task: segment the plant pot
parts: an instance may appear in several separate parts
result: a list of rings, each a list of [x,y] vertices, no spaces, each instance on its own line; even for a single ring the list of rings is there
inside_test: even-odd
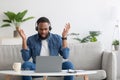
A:
[[[117,51],[119,50],[119,45],[112,45],[114,46],[114,50]]]
[[[14,38],[16,38],[20,37],[20,36],[17,30],[14,30],[14,35],[13,33]]]
[[[20,27],[17,27],[16,25],[16,30],[14,30],[14,35],[12,35],[16,38],[21,36],[19,34],[18,31]]]

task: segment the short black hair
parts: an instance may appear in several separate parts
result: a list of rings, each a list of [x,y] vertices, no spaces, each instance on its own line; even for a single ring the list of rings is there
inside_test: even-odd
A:
[[[37,25],[41,22],[46,22],[50,24],[50,22],[48,18],[44,17],[40,17],[37,21]]]

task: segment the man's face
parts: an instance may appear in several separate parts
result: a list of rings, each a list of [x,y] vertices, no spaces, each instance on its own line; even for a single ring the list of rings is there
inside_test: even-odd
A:
[[[49,32],[49,28],[50,24],[46,22],[40,22],[38,25],[38,32],[40,35],[40,36],[44,38],[47,37],[47,36]]]

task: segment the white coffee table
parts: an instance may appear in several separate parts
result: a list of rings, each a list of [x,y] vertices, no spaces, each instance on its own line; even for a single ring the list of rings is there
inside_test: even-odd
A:
[[[43,80],[47,80],[47,77],[50,76],[74,76],[78,77],[83,76],[84,78],[84,80],[88,80],[89,79],[88,76],[90,74],[95,74],[98,72],[96,71],[91,71],[81,70],[77,70],[76,69],[77,73],[68,73],[67,70],[62,70],[62,72],[48,73],[36,73],[33,71],[26,71],[16,72],[12,70],[3,70],[5,71],[0,71],[0,75],[1,74],[5,75],[5,80],[11,80],[9,79],[13,76],[43,76]]]

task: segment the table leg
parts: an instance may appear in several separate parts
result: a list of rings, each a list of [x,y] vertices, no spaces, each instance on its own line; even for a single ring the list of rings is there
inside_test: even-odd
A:
[[[47,76],[45,76],[44,75],[43,80],[47,80]]]
[[[89,80],[89,79],[88,75],[84,75],[84,80]]]
[[[10,77],[10,75],[6,75],[5,78],[5,80],[10,80],[11,75]]]
[[[76,77],[83,77],[84,79],[85,80],[89,80],[89,79],[88,75],[76,75]]]

